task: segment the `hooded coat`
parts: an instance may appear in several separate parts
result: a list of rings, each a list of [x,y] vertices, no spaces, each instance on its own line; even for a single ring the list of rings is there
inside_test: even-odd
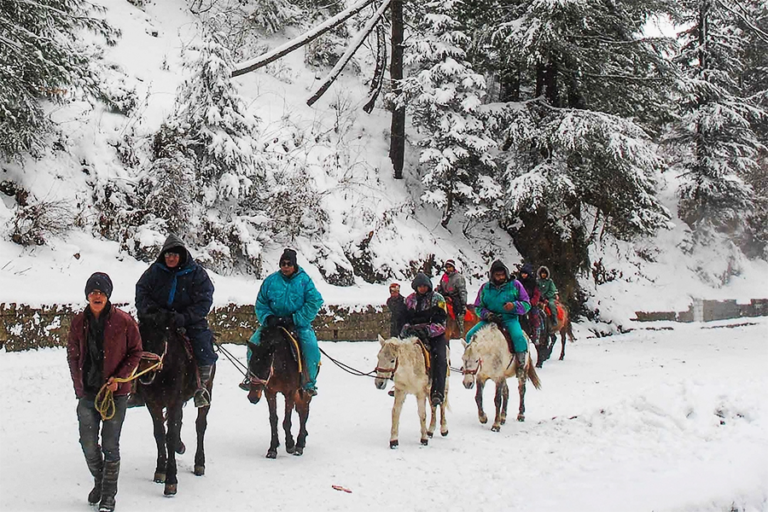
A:
[[[435,290],[445,297],[451,299],[456,316],[466,310],[467,298],[467,293],[465,277],[455,270],[452,272],[445,272],[441,278]]]
[[[530,263],[525,263],[519,272],[521,276],[519,280],[525,289],[529,297],[529,301],[532,307],[534,307],[541,301],[541,294],[538,288],[536,277],[533,267]],[[529,276],[525,279],[521,278],[523,273]]]
[[[432,285],[431,281],[427,275],[419,272],[412,282],[412,289],[415,291],[406,298],[406,323],[403,329],[406,329],[410,325],[414,326],[421,325],[425,327],[430,338],[438,337],[445,333],[447,317],[447,311],[444,297],[439,293],[432,291]],[[428,286],[427,294],[421,295],[418,292],[418,286]]]
[[[537,272],[537,276],[539,276],[543,269],[547,274],[547,278],[543,279],[539,277],[537,279],[537,284],[542,297],[547,301],[555,299],[557,293],[557,289],[551,277],[551,274],[547,266],[540,266]]]
[[[139,318],[164,310],[180,313],[184,318],[183,326],[194,346],[199,365],[213,364],[217,358],[212,348],[213,335],[208,326],[207,317],[213,302],[214,287],[205,269],[196,262],[179,238],[171,234],[166,240],[157,259],[144,273],[136,284],[136,305]],[[179,265],[174,268],[168,268],[165,263],[165,253],[171,250],[181,253]]]

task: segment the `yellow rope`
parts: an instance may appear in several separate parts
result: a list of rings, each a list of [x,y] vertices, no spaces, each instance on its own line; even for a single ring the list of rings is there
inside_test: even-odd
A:
[[[109,390],[106,383],[105,383],[98,392],[94,402],[95,409],[100,413],[103,421],[107,421],[113,418],[116,412],[116,404],[115,406],[113,391]],[[145,374],[155,370],[162,366],[162,359],[161,359],[141,372],[136,373],[137,368],[133,370],[132,374],[127,378],[114,378],[112,382],[121,383],[129,382],[136,379]]]
[[[287,334],[289,338],[295,346],[298,357],[298,369],[300,375],[302,372],[302,356],[301,352],[300,347],[297,340],[293,336],[289,330],[281,326],[281,329]]]

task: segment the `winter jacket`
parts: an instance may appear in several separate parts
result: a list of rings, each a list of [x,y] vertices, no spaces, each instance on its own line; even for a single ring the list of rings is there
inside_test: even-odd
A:
[[[427,336],[431,338],[442,336],[445,332],[447,316],[447,311],[444,297],[439,293],[432,291],[432,286],[431,281],[424,273],[419,273],[413,281],[412,286],[414,293],[410,294],[406,299],[406,323],[403,330],[405,330],[409,327],[421,327],[425,328]],[[418,293],[418,286],[427,286],[429,291],[423,295]]]
[[[540,266],[537,272],[537,276],[539,276],[543,268],[546,272],[548,277],[545,279],[538,277],[537,280],[537,284],[541,295],[544,300],[550,300],[555,298],[557,294],[557,289],[554,283],[551,278],[551,274],[549,270],[546,266]]]
[[[536,277],[532,265],[529,263],[525,263],[519,272],[521,276],[519,280],[525,289],[528,295],[531,306],[534,307],[541,301],[541,295],[537,283]],[[525,279],[521,278],[523,273],[525,273],[529,276]]]
[[[457,271],[445,272],[441,278],[435,290],[446,298],[450,298],[453,303],[454,310],[457,314],[466,310],[467,298],[467,292],[465,278]]]
[[[406,321],[407,308],[404,297],[398,294],[397,296],[391,297],[387,300],[386,304],[391,314],[390,323],[390,336],[395,337],[399,336]]]
[[[189,331],[208,331],[207,317],[213,302],[214,287],[207,273],[193,258],[177,237],[170,235],[166,241],[158,258],[143,274],[136,285],[136,305],[139,318],[164,309],[184,314],[184,327]],[[180,249],[183,254],[177,267],[170,269],[165,265],[164,256],[172,248]]]
[[[290,316],[295,326],[299,328],[309,327],[319,311],[323,303],[322,297],[309,276],[304,270],[297,266],[297,271],[287,278],[279,271],[272,274],[265,279],[258,293],[255,308],[258,321],[262,325],[266,325],[266,320],[271,316]]]
[[[109,310],[102,313],[106,315],[103,334],[103,345],[104,353],[102,371],[104,383],[111,377],[120,378],[128,378],[139,364],[142,351],[142,344],[137,323],[129,314],[111,305]],[[67,348],[67,358],[76,396],[82,399],[85,395],[83,377],[84,362],[87,356],[87,340],[89,328],[86,312],[81,312],[74,317],[70,326]],[[130,393],[131,382],[119,383],[114,395],[126,395]]]
[[[475,310],[479,315],[482,320],[487,320],[489,313],[493,313],[500,316],[505,320],[520,315],[526,314],[530,309],[529,297],[522,284],[516,280],[509,280],[509,273],[507,268],[502,263],[497,261],[493,264],[491,272],[491,279],[480,288],[475,301]],[[492,277],[494,269],[502,269],[506,272],[507,279],[503,284],[498,285],[493,282]],[[507,302],[511,302],[515,307],[510,311],[505,311],[504,306]]]

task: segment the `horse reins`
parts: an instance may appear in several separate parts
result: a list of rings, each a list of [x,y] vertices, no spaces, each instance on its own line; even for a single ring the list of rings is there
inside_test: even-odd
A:
[[[478,361],[478,367],[473,370],[469,370],[462,368],[461,367],[460,372],[464,375],[476,375],[480,370],[482,366],[483,361],[481,357]]]
[[[389,373],[392,375],[388,378],[393,379],[394,375],[397,370],[399,363],[399,358],[395,358],[395,364],[393,368],[382,368],[377,366],[374,371],[378,373]]]
[[[113,391],[109,390],[106,383],[100,389],[94,400],[94,407],[100,414],[103,421],[107,421],[113,418],[116,412],[116,408]],[[165,341],[163,354],[159,355],[145,351],[141,353],[141,360],[156,361],[145,369],[137,373],[138,365],[128,378],[114,378],[112,382],[121,383],[130,382],[148,373],[162,369],[164,358],[167,353],[168,344]]]

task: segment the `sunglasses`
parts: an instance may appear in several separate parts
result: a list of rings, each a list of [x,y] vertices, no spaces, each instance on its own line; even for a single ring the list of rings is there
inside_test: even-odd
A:
[[[294,265],[291,262],[287,261],[284,261],[280,262],[280,267],[290,267]]]

